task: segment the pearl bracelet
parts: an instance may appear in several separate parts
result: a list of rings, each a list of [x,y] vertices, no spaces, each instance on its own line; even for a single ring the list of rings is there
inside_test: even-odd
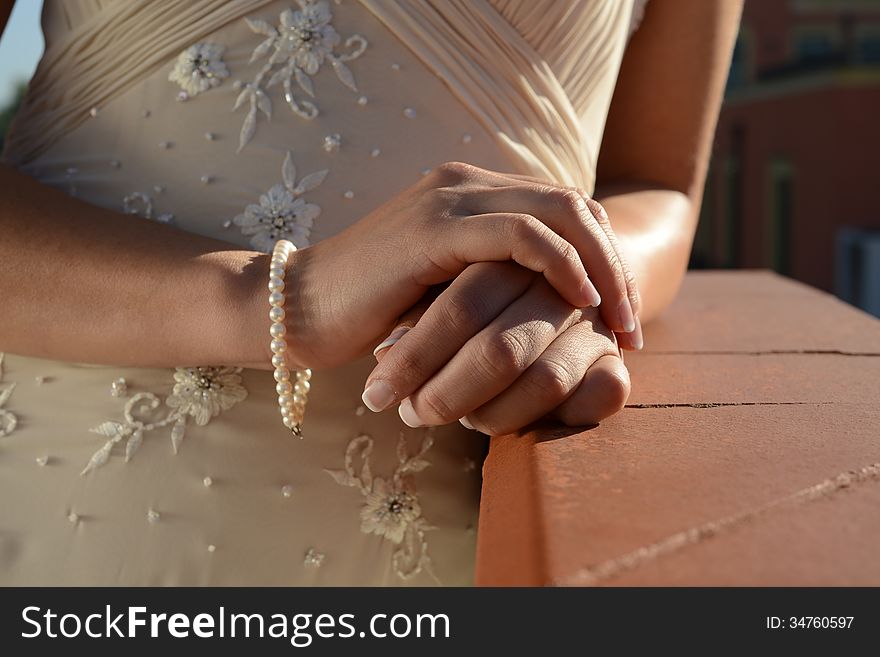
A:
[[[279,405],[283,423],[295,436],[302,438],[302,426],[307,398],[310,387],[311,369],[295,370],[295,383],[291,383],[291,371],[287,368],[286,355],[288,348],[286,340],[285,310],[284,279],[290,254],[297,249],[289,240],[278,240],[275,245],[271,260],[269,278],[269,302],[270,306],[269,317],[272,323],[270,328],[272,359]]]

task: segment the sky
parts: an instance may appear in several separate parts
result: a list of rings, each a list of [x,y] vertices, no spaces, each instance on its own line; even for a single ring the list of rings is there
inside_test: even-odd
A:
[[[16,0],[12,14],[0,40],[0,108],[9,101],[16,82],[22,80],[27,81],[31,76],[43,51],[43,40],[40,28],[40,14],[43,0]]]

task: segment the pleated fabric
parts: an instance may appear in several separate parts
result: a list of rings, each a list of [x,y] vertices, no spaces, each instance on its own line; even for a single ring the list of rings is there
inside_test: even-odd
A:
[[[601,137],[615,80],[633,18],[639,13],[641,3],[625,0],[359,0],[436,75],[497,140],[500,147],[522,172],[592,191]],[[105,104],[176,55],[188,45],[266,4],[271,0],[153,0],[144,3],[127,0],[66,0],[44,25],[49,46],[32,81],[27,97],[7,143],[3,159],[17,165],[26,164],[63,136],[87,120],[90,108]]]

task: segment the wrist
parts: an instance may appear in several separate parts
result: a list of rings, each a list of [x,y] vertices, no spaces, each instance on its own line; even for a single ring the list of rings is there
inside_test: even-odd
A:
[[[267,337],[270,323],[267,287],[270,255],[257,252],[240,250],[216,252],[206,256],[214,260],[214,270],[217,275],[218,301],[216,305],[216,316],[210,319],[207,330],[219,356],[218,364],[239,366],[258,369],[271,369],[271,353]]]

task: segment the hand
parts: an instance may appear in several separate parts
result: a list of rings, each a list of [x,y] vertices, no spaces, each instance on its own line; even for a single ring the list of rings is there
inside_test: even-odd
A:
[[[394,326],[397,318],[423,296],[430,286],[453,279],[470,264],[485,261],[512,261],[541,274],[571,306],[582,307],[600,302],[599,294],[586,274],[582,260],[590,260],[593,277],[606,300],[614,309],[627,300],[625,275],[605,233],[582,196],[576,192],[490,172],[466,164],[450,163],[441,167],[346,230],[294,254],[287,278],[289,363],[295,367],[325,367],[345,363],[365,353]],[[623,331],[625,322],[616,319],[616,328]]]
[[[463,418],[462,423],[490,435],[508,434],[550,413],[570,426],[592,424],[622,409],[629,392],[629,376],[616,347],[613,333],[604,325],[595,309],[578,309],[565,302],[543,279],[512,263],[482,263],[470,266],[425,309],[426,300],[401,319],[400,327],[375,350],[379,363],[368,379],[364,400],[374,410],[400,400],[400,417],[410,426],[441,425]]]

